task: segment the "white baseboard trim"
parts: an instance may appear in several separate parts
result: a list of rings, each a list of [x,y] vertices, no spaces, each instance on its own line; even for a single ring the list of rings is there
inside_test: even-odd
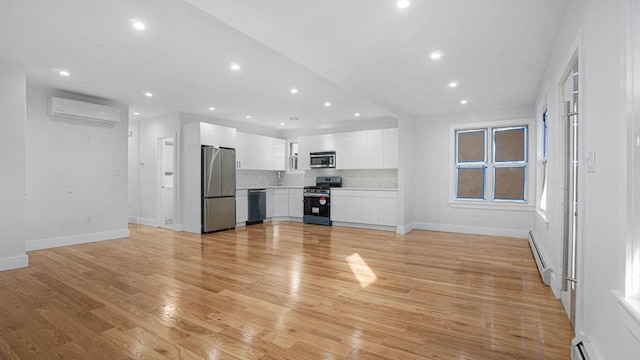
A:
[[[28,255],[24,254],[24,255],[15,256],[11,257],[3,258],[0,259],[0,271],[4,271],[9,270],[20,268],[27,267],[29,263],[29,259]]]
[[[145,226],[158,227],[157,220],[154,219],[138,218],[138,224],[145,225]]]
[[[182,224],[175,224],[174,226],[174,230],[177,231],[184,231],[184,225]]]
[[[371,224],[353,223],[347,222],[340,222],[334,221],[333,220],[332,225],[337,226],[350,227],[354,228],[374,230],[389,231],[396,232],[396,227],[390,226],[379,225]]]
[[[138,219],[137,217],[129,217],[128,219],[128,223],[135,224],[139,224]]]
[[[26,242],[26,251],[38,250],[57,247],[108,240],[123,238],[129,237],[129,229],[122,229],[120,230],[116,230],[97,233],[91,233],[67,236],[34,240],[30,240]]]
[[[303,219],[298,217],[272,217],[270,220],[273,222],[282,221],[301,222],[303,221]]]
[[[483,235],[500,236],[520,238],[527,239],[529,230],[506,229],[483,227],[479,227],[455,225],[424,223],[414,223],[415,229],[446,232],[450,232]]]
[[[413,222],[403,226],[397,226],[396,229],[396,234],[403,235],[407,234],[413,230],[414,230],[414,224]]]

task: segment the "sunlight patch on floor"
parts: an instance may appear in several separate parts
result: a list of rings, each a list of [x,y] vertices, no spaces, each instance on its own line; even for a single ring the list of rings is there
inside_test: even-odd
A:
[[[367,287],[371,284],[377,280],[377,276],[361,257],[357,252],[345,258],[354,275],[360,284],[363,289]]]

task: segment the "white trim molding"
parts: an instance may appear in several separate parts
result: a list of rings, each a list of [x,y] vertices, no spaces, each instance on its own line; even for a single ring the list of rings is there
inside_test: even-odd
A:
[[[24,254],[24,255],[15,256],[11,257],[3,258],[0,259],[0,271],[4,271],[9,270],[20,268],[27,267],[29,263],[29,259],[28,255]]]
[[[137,224],[153,227],[158,227],[158,224],[156,220],[155,219],[139,218]]]
[[[640,301],[630,299],[624,296],[621,292],[617,290],[613,290],[612,293],[617,298],[620,309],[621,316],[623,321],[627,328],[631,331],[638,341],[640,341]]]
[[[422,230],[449,232],[469,234],[484,235],[499,236],[521,238],[525,241],[527,240],[529,230],[523,229],[506,229],[500,228],[480,227],[442,224],[426,223],[415,223],[415,229]]]
[[[128,229],[122,229],[120,230],[116,230],[104,232],[83,234],[50,238],[33,240],[26,241],[26,250],[30,251],[72,245],[116,239],[129,237],[130,234]]]

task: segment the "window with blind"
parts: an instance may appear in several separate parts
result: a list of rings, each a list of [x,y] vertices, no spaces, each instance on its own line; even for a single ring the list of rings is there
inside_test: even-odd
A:
[[[479,203],[527,203],[528,165],[528,124],[510,126],[489,126],[460,129],[454,129],[454,152],[455,156],[454,181],[454,201],[467,201]]]

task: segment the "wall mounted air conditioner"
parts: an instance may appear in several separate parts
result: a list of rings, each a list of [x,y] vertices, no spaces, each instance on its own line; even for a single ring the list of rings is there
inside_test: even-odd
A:
[[[111,124],[116,124],[120,122],[120,109],[115,107],[68,99],[56,97],[50,97],[48,100],[48,112],[49,116],[53,116],[76,120],[97,122]]]

